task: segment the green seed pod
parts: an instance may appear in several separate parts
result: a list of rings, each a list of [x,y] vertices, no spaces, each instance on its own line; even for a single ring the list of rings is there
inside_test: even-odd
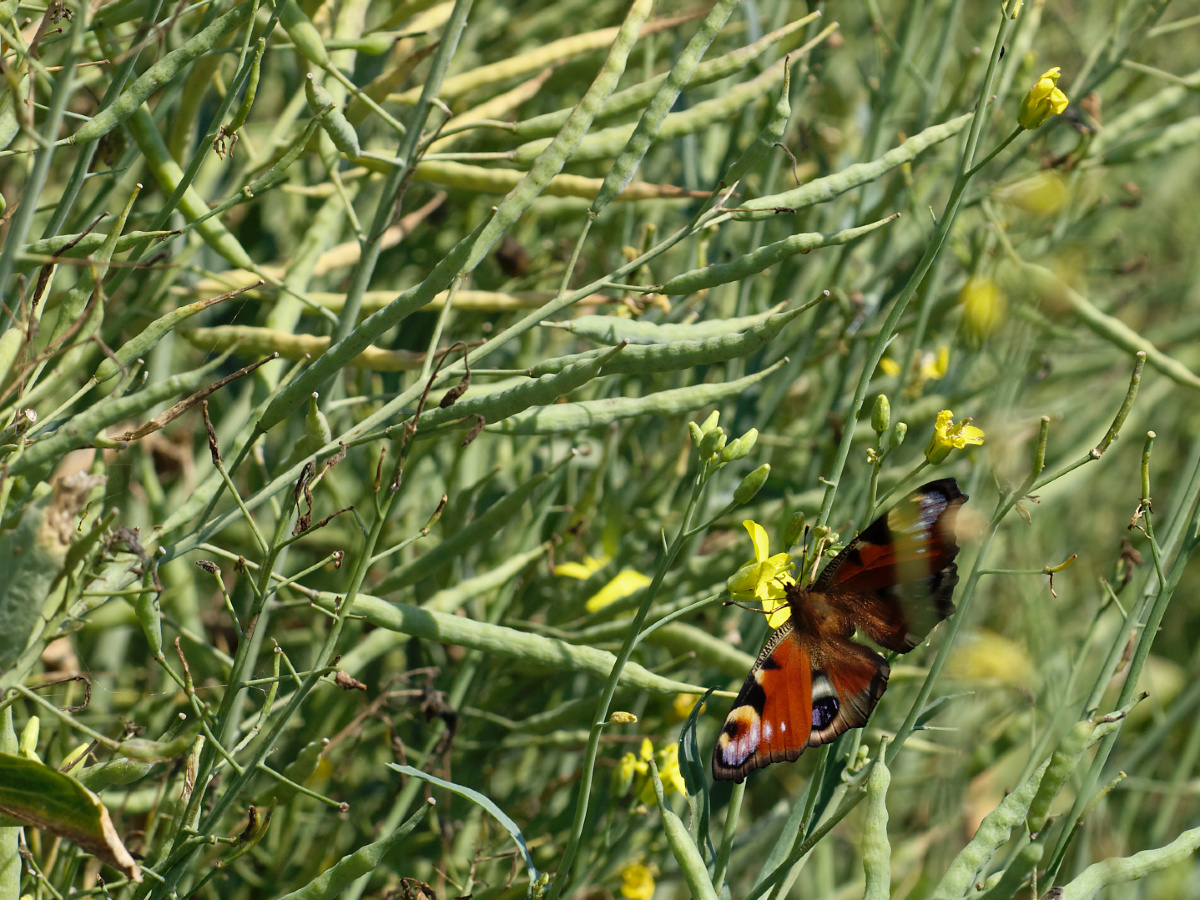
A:
[[[315,116],[319,117],[321,126],[326,131],[336,148],[351,158],[360,156],[361,149],[356,132],[327,90],[315,80],[313,73],[308,73],[305,82],[305,91],[309,106]]]
[[[734,502],[738,504],[748,503],[761,489],[768,479],[771,465],[764,463],[747,475],[735,490],[733,496]]]
[[[298,51],[308,60],[323,68],[329,65],[328,53],[320,34],[309,18],[300,8],[294,0],[284,0],[276,5],[279,11],[279,20]]]
[[[260,76],[260,66],[266,43],[265,38],[259,38],[250,72],[248,76],[242,100],[234,117],[225,130],[229,133],[236,133],[246,121],[255,99]]]
[[[142,628],[148,644],[156,659],[162,659],[162,630],[161,611],[158,592],[154,588],[150,564],[145,564],[147,572],[143,580],[142,589],[134,601],[135,614]]]
[[[706,865],[691,835],[680,818],[664,804],[660,804],[660,813],[662,826],[671,850],[677,861],[691,896],[697,900],[718,900],[718,895],[712,884]]]
[[[879,435],[881,435],[888,430],[890,422],[890,404],[886,394],[881,394],[877,396],[872,412],[871,421],[873,430]]]

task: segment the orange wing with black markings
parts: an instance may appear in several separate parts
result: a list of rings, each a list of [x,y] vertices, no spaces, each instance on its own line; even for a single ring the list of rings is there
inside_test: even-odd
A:
[[[776,761],[793,761],[808,747],[828,743],[850,728],[863,726],[886,687],[890,666],[880,654],[850,639],[856,627],[884,648],[904,653],[916,646],[937,623],[954,612],[952,593],[957,581],[955,523],[958,509],[966,500],[953,479],[943,479],[923,485],[873,522],[843,550],[808,588],[788,588],[789,619],[772,635],[760,653],[723,726],[714,749],[713,772],[715,779],[741,782],[750,771]]]

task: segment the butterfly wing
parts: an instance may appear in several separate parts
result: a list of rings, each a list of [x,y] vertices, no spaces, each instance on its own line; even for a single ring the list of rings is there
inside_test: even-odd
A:
[[[804,634],[796,629],[790,620],[776,630],[761,652],[724,723],[712,756],[714,779],[741,782],[749,772],[773,762],[795,760],[806,748],[828,743],[850,728],[863,726],[886,686],[889,670],[887,662],[871,650],[846,638]]]
[[[955,611],[952,594],[959,577],[954,559],[959,550],[955,535],[957,511],[968,498],[959,489],[955,479],[932,481],[915,490],[868,526],[824,569],[812,588],[881,646],[899,652],[907,652],[924,640],[932,628]]]

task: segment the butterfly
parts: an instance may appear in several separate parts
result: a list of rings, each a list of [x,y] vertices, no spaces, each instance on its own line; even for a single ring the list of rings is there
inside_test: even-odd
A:
[[[787,586],[788,620],[771,635],[755,662],[718,736],[712,763],[714,779],[742,782],[750,771],[781,760],[793,761],[807,748],[829,743],[850,728],[863,726],[886,688],[890,666],[882,655],[851,639],[856,628],[884,649],[905,653],[917,646],[938,623],[956,611],[951,597],[958,581],[955,524],[959,508],[967,499],[953,478],[930,481],[907,496],[860,533],[823,570],[811,586]]]

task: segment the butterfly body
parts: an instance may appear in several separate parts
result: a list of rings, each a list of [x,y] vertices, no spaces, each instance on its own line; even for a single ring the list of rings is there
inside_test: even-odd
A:
[[[787,587],[789,619],[771,635],[754,665],[720,733],[713,755],[714,778],[741,782],[749,771],[773,762],[795,760],[806,748],[828,743],[848,729],[864,725],[886,687],[890,668],[882,655],[852,639],[857,629],[886,649],[905,653],[917,646],[937,623],[954,612],[952,593],[957,582],[955,521],[958,509],[966,499],[953,479],[943,479],[923,485],[873,522],[829,563],[810,587]]]

